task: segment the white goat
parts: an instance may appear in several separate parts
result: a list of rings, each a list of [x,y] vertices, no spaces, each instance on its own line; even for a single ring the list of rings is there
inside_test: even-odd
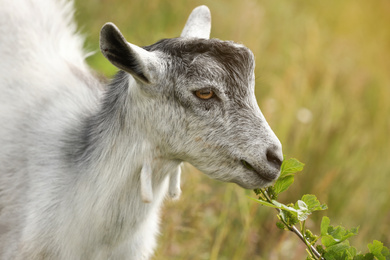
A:
[[[154,251],[159,209],[167,192],[173,197],[179,197],[180,164],[184,161],[189,162],[213,178],[228,182],[234,182],[245,188],[265,187],[278,177],[282,159],[281,144],[268,125],[257,106],[254,94],[254,55],[242,45],[210,38],[210,12],[204,5],[193,10],[180,37],[164,40],[143,48],[127,43],[115,25],[108,23],[101,29],[101,51],[107,59],[121,70],[106,88],[91,73],[84,60],[81,37],[75,34],[76,27],[72,19],[73,4],[67,1],[31,0],[1,0],[0,15],[0,245],[0,259],[134,259],[149,259]]]

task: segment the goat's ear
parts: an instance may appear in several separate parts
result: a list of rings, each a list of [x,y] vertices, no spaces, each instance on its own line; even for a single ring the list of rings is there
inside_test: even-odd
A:
[[[135,79],[147,84],[154,83],[157,81],[158,64],[158,58],[155,54],[135,45],[128,43],[117,27],[112,23],[107,23],[101,28],[100,39],[100,48],[103,55],[115,66],[133,75]]]
[[[185,37],[188,38],[192,37],[199,38],[209,39],[210,35],[211,25],[211,16],[210,11],[208,7],[204,5],[203,5],[194,9],[191,13],[189,17],[181,34],[181,37]]]

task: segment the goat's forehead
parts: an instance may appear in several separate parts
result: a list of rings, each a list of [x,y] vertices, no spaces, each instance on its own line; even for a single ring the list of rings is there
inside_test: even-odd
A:
[[[154,51],[158,50],[171,55],[174,56],[183,58],[187,56],[192,56],[207,53],[225,57],[225,58],[229,58],[235,57],[239,59],[251,61],[253,58],[251,51],[243,45],[235,43],[231,41],[224,41],[217,39],[184,38],[178,38],[164,39],[159,41],[154,44],[144,47],[147,51]]]
[[[254,57],[251,51],[244,46],[230,41],[223,41],[216,39],[196,39],[175,38],[171,39],[165,39],[144,48],[150,51],[159,51],[170,57],[168,64],[176,75],[181,76],[185,76],[191,81],[195,80],[204,82],[211,81],[211,82],[222,81],[229,88],[235,88],[237,93],[237,88],[246,88],[253,78],[254,62]]]

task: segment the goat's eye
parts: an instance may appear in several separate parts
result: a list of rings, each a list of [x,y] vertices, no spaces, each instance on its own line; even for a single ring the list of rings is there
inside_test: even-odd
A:
[[[206,100],[213,98],[215,95],[213,91],[208,89],[201,89],[203,90],[199,90],[195,92],[195,94],[197,97],[201,99]]]

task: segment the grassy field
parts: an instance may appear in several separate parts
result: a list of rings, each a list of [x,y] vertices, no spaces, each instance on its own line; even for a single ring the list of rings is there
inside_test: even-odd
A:
[[[256,57],[257,99],[263,113],[283,144],[285,154],[289,157],[295,157],[306,163],[305,170],[299,175],[291,189],[279,199],[283,202],[295,201],[306,193],[312,193],[329,206],[329,210],[323,213],[330,217],[333,224],[341,224],[347,227],[360,226],[360,235],[351,241],[358,249],[366,251],[366,244],[377,238],[390,246],[390,14],[390,2],[386,0],[369,1],[361,0],[330,1],[274,0],[202,0],[177,1],[167,0],[78,0],[76,16],[82,32],[87,36],[87,50],[98,51],[98,33],[104,23],[110,21],[116,23],[130,42],[139,45],[149,45],[160,39],[178,36],[191,10],[198,5],[205,4],[210,7],[213,19],[212,37],[240,42],[251,48]],[[161,234],[155,259],[185,260],[304,259],[305,251],[296,237],[275,228],[275,212],[257,205],[246,197],[253,194],[233,184],[221,183],[208,178],[187,164],[182,179],[182,196],[179,201],[165,203],[161,223]],[[88,59],[92,67],[108,76],[112,76],[116,70],[99,52]],[[309,227],[318,230],[320,213],[309,223]]]

